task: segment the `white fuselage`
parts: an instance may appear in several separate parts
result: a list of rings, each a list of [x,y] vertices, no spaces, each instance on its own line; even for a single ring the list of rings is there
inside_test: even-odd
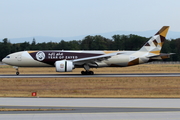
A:
[[[43,61],[39,60],[35,57],[34,57],[32,53],[36,52],[37,54],[37,51],[22,51],[20,52],[12,53],[2,60],[5,63],[9,65],[21,67],[47,67],[54,66],[55,61],[64,60],[64,58],[70,58],[67,60],[72,60],[80,58],[84,58],[83,55],[88,54],[92,56],[94,55],[95,56],[106,54],[106,53],[117,52],[120,54],[116,55],[115,55],[107,59],[101,60],[102,61],[96,60],[95,62],[97,65],[97,67],[123,67],[138,64],[144,63],[148,62],[149,58],[146,58],[145,55],[147,55],[143,52],[137,51],[44,51],[46,57]],[[76,62],[72,63],[76,66],[76,65],[80,66],[84,64],[84,62]],[[131,64],[130,62],[136,60],[134,59],[138,59],[139,60]],[[67,56],[66,53],[66,52],[68,52]],[[70,54],[73,53],[72,55]],[[87,57],[86,55],[85,57]],[[63,59],[60,59],[61,58]],[[142,59],[139,59],[140,58]]]

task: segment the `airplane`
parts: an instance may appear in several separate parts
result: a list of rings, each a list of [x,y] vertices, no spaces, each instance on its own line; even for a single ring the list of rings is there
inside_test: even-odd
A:
[[[54,67],[56,68],[56,72],[71,72],[76,68],[83,68],[86,70],[81,72],[82,75],[92,75],[95,73],[89,69],[91,68],[110,67],[124,67],[136,65],[146,63],[152,61],[159,60],[167,58],[168,58],[174,53],[160,53],[162,47],[165,40],[165,38],[169,28],[169,26],[163,26],[160,30],[145,43],[140,50],[134,51],[75,51],[53,50],[43,50],[37,51],[39,50],[29,51],[22,51],[10,54],[3,58],[2,62],[12,66],[15,66],[16,70],[16,75],[20,75],[18,67]]]

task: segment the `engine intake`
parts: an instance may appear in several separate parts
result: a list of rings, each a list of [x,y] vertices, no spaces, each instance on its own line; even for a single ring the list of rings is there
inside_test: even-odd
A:
[[[62,60],[60,61],[56,61],[55,63],[56,71],[59,72],[72,72],[72,70],[74,67],[73,62],[71,61],[66,60]]]

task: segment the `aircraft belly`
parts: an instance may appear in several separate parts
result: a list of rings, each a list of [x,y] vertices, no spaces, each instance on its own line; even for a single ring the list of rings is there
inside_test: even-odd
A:
[[[24,58],[20,61],[17,61],[16,63],[17,65],[15,66],[24,67],[47,67],[51,66],[51,65],[41,62],[28,58]]]
[[[104,61],[108,66],[113,67],[123,67],[127,66],[129,61],[129,57],[127,56],[121,56],[123,55],[119,56],[120,55],[116,56],[115,56],[109,59]]]
[[[99,66],[97,67],[108,67],[109,66],[106,62],[102,61],[103,62],[97,62],[95,63]]]

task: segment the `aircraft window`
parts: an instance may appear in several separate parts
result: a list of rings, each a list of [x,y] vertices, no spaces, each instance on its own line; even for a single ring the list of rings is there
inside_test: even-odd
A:
[[[10,58],[10,56],[6,56],[6,58]]]

